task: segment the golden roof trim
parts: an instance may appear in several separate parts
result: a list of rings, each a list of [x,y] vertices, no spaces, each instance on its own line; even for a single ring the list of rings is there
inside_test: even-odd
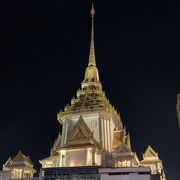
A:
[[[157,157],[158,159],[158,153],[155,152],[150,145],[149,145],[144,154],[143,153],[143,158],[150,157]]]
[[[25,156],[20,150],[15,157],[16,158],[13,158],[12,162],[14,163],[15,162],[19,162],[24,161],[22,162],[27,162],[32,165],[33,165],[33,164],[30,158],[26,156]]]

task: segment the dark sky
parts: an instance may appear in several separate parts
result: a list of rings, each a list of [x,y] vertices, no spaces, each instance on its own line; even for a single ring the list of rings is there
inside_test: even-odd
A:
[[[76,93],[84,76],[84,72],[88,61],[90,38],[91,19],[89,13],[92,1],[84,0],[17,0],[5,0],[1,3],[0,40],[0,120],[0,166],[11,156],[14,157],[19,150],[31,157],[36,167],[40,167],[38,161],[48,156],[51,148],[61,129],[61,125],[56,119],[57,112],[65,106]],[[163,160],[168,180],[180,180],[180,133],[176,111],[176,95],[180,90],[180,8],[175,1],[156,0],[152,1],[145,0],[139,1],[131,0],[127,1],[113,0],[109,1],[105,0],[101,1],[94,1],[96,11],[95,22],[95,36],[96,58],[101,80],[107,96],[111,102],[121,114],[122,120],[130,132],[133,150],[138,153],[140,158],[149,144],[159,153],[159,157]]]

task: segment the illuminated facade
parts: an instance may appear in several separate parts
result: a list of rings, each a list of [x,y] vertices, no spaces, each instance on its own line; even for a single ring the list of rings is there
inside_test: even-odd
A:
[[[62,168],[64,167],[56,168],[48,168],[42,169],[42,172],[43,176],[40,176],[40,180],[52,180],[57,179],[62,180],[66,179],[71,180],[69,179],[78,180],[127,180],[160,180],[160,175],[158,174],[151,174],[150,168],[148,167],[125,167],[109,168],[105,168],[97,166],[87,166],[79,167],[81,166],[77,167],[68,167]]]
[[[42,166],[41,173],[39,179],[58,179],[103,179],[101,180],[112,179],[127,180],[133,178],[141,180],[159,180],[157,179],[165,180],[163,165],[156,152],[149,146],[143,155],[143,159],[141,162],[136,153],[132,151],[131,145],[130,136],[122,122],[120,115],[110,103],[106,96],[99,79],[99,73],[96,64],[94,41],[94,19],[95,11],[93,5],[91,11],[92,20],[91,39],[88,65],[85,71],[84,79],[81,84],[81,88],[77,91],[76,96],[64,109],[58,113],[57,118],[62,125],[62,133],[59,134],[50,152],[50,156],[39,161]],[[9,159],[4,166],[1,173],[10,172],[8,178],[1,178],[1,180],[28,178],[32,178],[35,171],[29,158],[19,152],[17,156],[14,160]],[[16,163],[18,159],[18,164]]]
[[[92,21],[91,38],[89,60],[85,73],[84,79],[81,84],[81,88],[76,92],[76,97],[71,100],[71,103],[66,106],[63,111],[60,111],[57,116],[58,120],[63,125],[62,134],[60,133],[51,150],[50,156],[40,161],[42,168],[69,167],[94,166],[98,166],[106,168],[111,167],[133,168],[142,166],[151,168],[151,174],[161,174],[161,179],[165,179],[165,177],[162,162],[152,148],[149,146],[143,156],[143,160],[141,162],[134,151],[131,150],[130,134],[126,130],[117,111],[115,109],[110,103],[106,96],[99,79],[99,73],[96,64],[94,41],[94,19],[95,11],[93,5],[91,11]]]
[[[3,164],[3,169],[0,173],[0,180],[18,179],[32,179],[34,174],[37,171],[33,168],[33,164],[29,157],[25,156],[20,150],[13,160],[10,156],[4,165]]]

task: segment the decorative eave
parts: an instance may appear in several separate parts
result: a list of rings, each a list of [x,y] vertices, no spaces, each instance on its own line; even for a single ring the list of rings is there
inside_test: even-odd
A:
[[[38,161],[42,164],[43,162],[52,161],[58,157],[59,156],[50,156],[41,160]]]
[[[7,161],[6,161],[4,165],[3,163],[3,169],[6,168],[10,168],[12,164],[12,160],[10,156]]]
[[[134,159],[136,163],[137,161],[137,165],[140,166],[141,164],[141,163],[136,153],[134,153]]]
[[[77,145],[77,142],[71,143],[72,144],[66,143],[67,144],[62,147],[61,146],[61,150],[70,150],[75,149],[90,148],[98,148],[96,149],[101,150],[102,149],[99,143],[95,143],[92,141],[86,142],[88,141],[83,141],[85,142],[79,142]]]
[[[128,159],[134,161],[132,162],[138,166],[140,166],[140,164],[141,164],[138,157],[136,153],[132,152],[125,152],[123,153],[118,153],[113,155],[113,159],[116,160],[127,160]]]
[[[31,160],[28,156],[25,156],[20,150],[15,157],[14,159],[13,157],[12,164],[13,165],[17,163],[20,163],[21,162],[26,164],[27,163],[31,166],[33,166],[33,164]]]
[[[117,127],[122,126],[122,122],[120,116],[120,114],[116,111],[114,107],[110,105],[111,106],[102,107],[86,108],[78,110],[68,111],[62,111],[58,112],[57,117],[58,121],[62,124],[67,120],[65,119],[70,119],[72,115],[78,115],[94,113],[99,113],[102,117],[104,116],[107,120],[111,118],[112,117]]]
[[[158,159],[154,159],[150,160],[143,160],[142,159],[141,164],[149,164],[162,163],[162,160]]]

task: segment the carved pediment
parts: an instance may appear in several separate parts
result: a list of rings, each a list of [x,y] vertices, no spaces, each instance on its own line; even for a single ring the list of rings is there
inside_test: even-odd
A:
[[[122,144],[118,146],[117,151],[119,153],[129,153],[130,151],[126,145],[122,143]]]
[[[10,168],[12,164],[12,160],[10,156],[4,165],[3,163],[3,170],[9,169]]]
[[[148,146],[148,147],[143,155],[144,158],[151,157],[158,157],[158,153],[155,152],[151,147],[152,146]]]
[[[25,156],[20,150],[15,157],[15,159],[14,157],[12,161],[13,163],[16,162],[29,162],[27,163],[32,164],[32,162],[29,157]]]
[[[95,145],[99,146],[99,144],[94,137],[93,132],[92,133],[88,126],[85,122],[82,116],[81,115],[78,121],[73,129],[71,133],[67,139],[67,141],[64,147],[71,146],[76,146],[81,145],[79,146],[88,145]]]
[[[122,130],[114,131],[113,134],[113,141],[112,145],[113,149],[117,149],[119,146],[119,149],[121,145],[122,147],[122,143],[130,152],[131,150],[131,146],[130,137],[129,133],[127,136],[126,134],[126,130],[124,129]]]
[[[69,141],[73,140],[88,139],[93,136],[93,134],[86,123],[85,122],[82,116],[81,115],[78,121],[73,129],[71,134],[70,135],[67,140]]]
[[[113,134],[113,143],[112,144],[114,148],[115,148],[120,145],[120,144],[124,142],[125,138],[125,135],[123,130],[117,130],[119,131],[114,131]]]
[[[80,128],[77,128],[73,135],[72,135],[70,139],[73,140],[84,139],[88,138],[83,132]]]

